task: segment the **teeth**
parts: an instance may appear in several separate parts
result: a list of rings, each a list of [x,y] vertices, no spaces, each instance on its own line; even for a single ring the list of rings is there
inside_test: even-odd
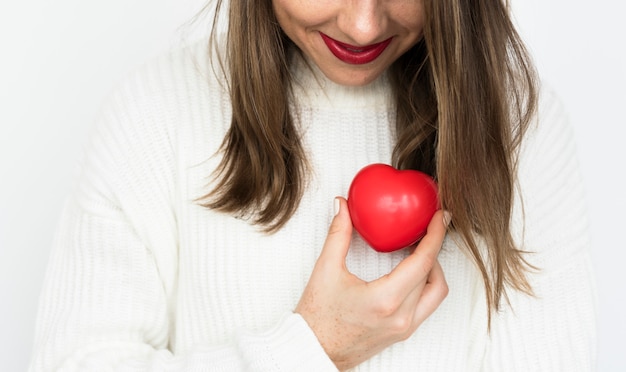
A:
[[[363,49],[345,48],[348,50],[348,51],[358,53],[363,52]]]

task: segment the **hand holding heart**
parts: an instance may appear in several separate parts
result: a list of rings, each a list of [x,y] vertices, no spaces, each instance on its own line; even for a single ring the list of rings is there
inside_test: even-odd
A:
[[[351,241],[352,225],[346,199],[338,198],[339,210],[332,222],[322,251],[295,311],[303,317],[314,332],[326,352],[340,370],[349,369],[372,357],[394,343],[408,338],[427,317],[431,315],[447,295],[448,290],[442,269],[437,259],[446,231],[441,210],[436,212],[428,226],[427,232],[411,255],[404,259],[391,273],[371,282],[365,282],[348,271],[345,262]]]

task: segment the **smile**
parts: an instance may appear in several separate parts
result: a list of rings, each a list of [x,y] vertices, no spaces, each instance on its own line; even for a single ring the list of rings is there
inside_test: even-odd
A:
[[[323,33],[319,32],[324,42],[333,55],[343,62],[350,64],[365,64],[374,61],[385,50],[392,40],[392,38],[387,39],[379,43],[363,46],[356,46],[344,43],[331,38]]]

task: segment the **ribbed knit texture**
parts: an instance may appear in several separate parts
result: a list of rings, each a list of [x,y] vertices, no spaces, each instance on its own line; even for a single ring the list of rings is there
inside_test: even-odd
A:
[[[385,75],[367,87],[340,87],[297,61],[294,65],[296,102],[292,105],[313,170],[300,208],[284,228],[273,235],[265,235],[246,221],[200,207],[194,200],[209,191],[210,175],[220,160],[216,154],[230,122],[230,106],[223,82],[214,75],[203,47],[171,53],[139,69],[112,96],[104,108],[90,144],[78,187],[66,206],[54,244],[41,301],[31,370],[194,371],[331,371],[336,370],[303,319],[293,312],[321,249],[332,214],[333,197],[346,194],[352,178],[361,167],[374,162],[390,163],[393,138],[394,107]],[[518,182],[523,191],[514,212],[514,232],[541,271],[531,276],[537,298],[511,292],[511,305],[494,316],[491,334],[487,333],[484,289],[476,268],[449,236],[439,257],[451,292],[440,307],[409,340],[396,344],[354,369],[358,371],[593,371],[595,360],[595,295],[590,264],[584,202],[571,131],[553,95],[543,93],[539,124],[528,133],[521,157]],[[407,253],[380,254],[372,251],[356,234],[348,258],[349,270],[369,281],[389,272]]]

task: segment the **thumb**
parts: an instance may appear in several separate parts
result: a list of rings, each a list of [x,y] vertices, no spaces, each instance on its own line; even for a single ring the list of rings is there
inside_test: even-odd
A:
[[[329,228],[327,237],[325,241],[324,246],[319,258],[325,260],[343,265],[345,261],[349,248],[352,235],[352,224],[346,199],[337,196],[334,201],[335,215]]]

